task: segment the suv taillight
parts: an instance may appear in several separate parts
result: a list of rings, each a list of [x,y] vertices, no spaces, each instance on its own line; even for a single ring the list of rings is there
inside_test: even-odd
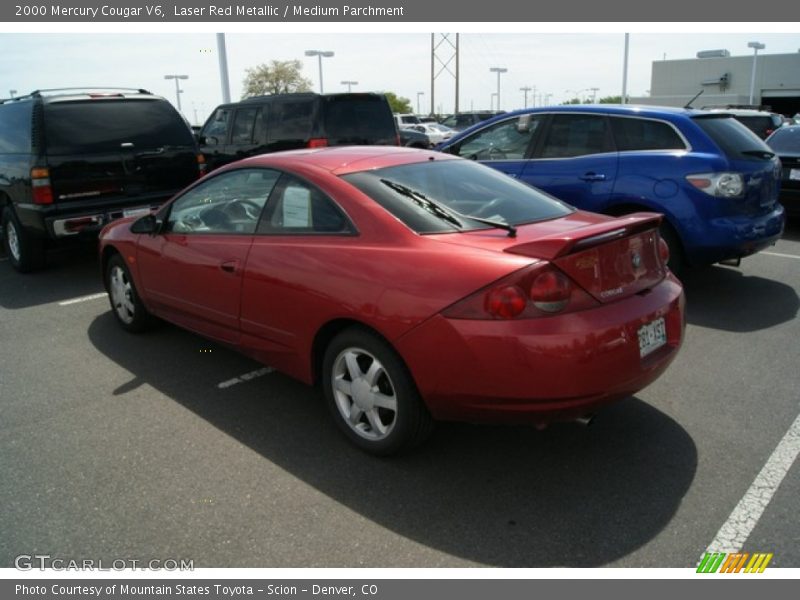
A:
[[[327,138],[311,138],[308,143],[307,148],[320,148],[328,146],[328,142]]]
[[[50,179],[49,169],[45,168],[32,168],[30,172],[31,177],[32,193],[33,203],[43,205],[48,204],[52,204],[54,200]]]
[[[494,320],[504,320],[520,318],[535,318],[582,310],[598,305],[597,301],[561,271],[550,263],[542,262],[526,267],[463,299],[442,312],[445,317],[459,319]]]

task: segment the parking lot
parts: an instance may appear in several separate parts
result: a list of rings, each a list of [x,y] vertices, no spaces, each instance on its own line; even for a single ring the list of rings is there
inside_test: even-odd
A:
[[[10,567],[18,554],[43,553],[66,558],[193,559],[196,567],[541,567],[554,566],[687,567],[696,565],[800,413],[800,223],[794,221],[776,247],[743,261],[740,269],[716,266],[690,273],[685,280],[688,324],[684,347],[666,374],[648,389],[600,413],[590,427],[562,423],[545,429],[440,424],[431,440],[410,455],[392,459],[373,458],[352,447],[334,427],[318,392],[224,348],[167,324],[139,337],[121,331],[109,311],[92,248],[55,252],[48,270],[21,277],[0,255],[0,505],[0,565]],[[800,567],[800,465],[793,464],[762,516],[753,512],[744,551],[774,553],[771,567]]]

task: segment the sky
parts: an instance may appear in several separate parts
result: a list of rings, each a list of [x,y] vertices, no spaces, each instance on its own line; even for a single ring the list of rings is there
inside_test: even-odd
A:
[[[7,97],[10,89],[22,95],[35,89],[83,86],[111,86],[145,88],[176,103],[175,82],[163,79],[166,74],[189,75],[189,79],[181,82],[182,111],[192,124],[200,124],[222,100],[216,38],[213,32],[178,32],[164,33],[121,30],[114,33],[0,33],[0,97]],[[460,110],[489,109],[498,76],[489,69],[497,66],[509,70],[501,75],[500,106],[504,111],[524,106],[522,87],[535,87],[537,106],[546,99],[553,105],[574,97],[591,98],[595,87],[597,98],[622,94],[624,33],[465,32],[460,34]],[[390,91],[409,99],[415,111],[419,97],[420,111],[427,114],[431,107],[431,34],[422,32],[378,33],[270,32],[227,32],[226,40],[232,99],[240,98],[246,69],[271,60],[301,59],[304,75],[319,92],[318,59],[303,56],[306,49],[333,51],[336,56],[323,59],[324,92],[348,91],[342,80],[358,81],[352,91]],[[746,43],[756,40],[767,45],[760,54],[795,53],[800,49],[799,33],[754,32],[734,33],[630,33],[628,92],[632,97],[648,95],[653,61],[693,58],[698,51],[724,48],[734,56],[752,54]],[[442,114],[454,110],[454,79],[445,70],[436,80],[434,109]],[[528,93],[528,106],[533,103],[533,91]]]

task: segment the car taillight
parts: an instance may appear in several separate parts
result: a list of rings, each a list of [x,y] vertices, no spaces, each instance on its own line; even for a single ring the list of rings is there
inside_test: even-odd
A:
[[[443,311],[445,317],[459,319],[494,319],[501,320],[544,317],[566,312],[573,312],[599,305],[597,301],[561,271],[550,263],[540,262],[526,267],[463,299]]]
[[[32,190],[32,198],[34,204],[52,204],[54,200],[49,174],[49,169],[45,168],[34,168],[30,170]]]
[[[327,138],[313,138],[309,140],[307,147],[310,148],[320,148],[328,146],[328,142]]]
[[[199,176],[202,177],[207,173],[207,165],[203,154],[197,154],[196,159],[198,167]]]
[[[744,180],[742,175],[738,173],[724,172],[718,173],[706,173],[687,175],[686,178],[688,182],[696,188],[712,196],[727,198],[740,197],[744,191]]]

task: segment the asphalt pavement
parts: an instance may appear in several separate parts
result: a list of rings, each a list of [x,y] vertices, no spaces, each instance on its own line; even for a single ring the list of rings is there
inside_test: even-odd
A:
[[[142,335],[129,335],[116,325],[103,292],[93,248],[55,252],[48,270],[21,277],[0,254],[0,538],[0,567],[11,567],[17,555],[43,553],[68,559],[192,559],[196,567],[427,567],[450,566],[537,567],[558,566],[693,567],[725,526],[737,527],[746,552],[774,552],[771,567],[800,567],[800,467],[781,452],[800,410],[800,223],[794,222],[776,247],[743,261],[741,268],[714,266],[685,276],[688,324],[684,346],[667,373],[642,392],[599,413],[591,427],[562,423],[538,432],[533,428],[440,424],[430,441],[409,455],[388,460],[371,457],[352,447],[336,429],[317,391],[205,339],[166,324]],[[784,473],[768,491],[755,486],[762,508],[746,501],[765,465],[782,464]]]

